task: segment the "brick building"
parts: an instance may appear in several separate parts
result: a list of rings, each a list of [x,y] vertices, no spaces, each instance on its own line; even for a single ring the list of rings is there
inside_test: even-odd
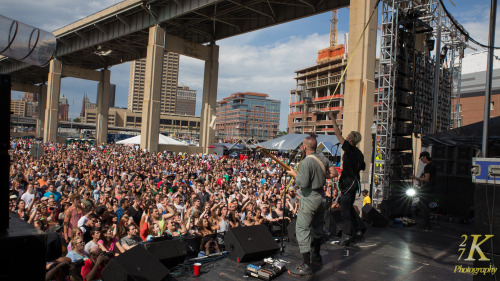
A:
[[[484,120],[486,71],[487,57],[487,51],[465,55],[462,61],[462,71],[460,93],[459,116],[459,126],[463,126],[482,121]],[[500,116],[500,61],[493,59],[492,92],[490,106],[490,116],[495,117]],[[500,51],[495,51],[496,56],[500,55]],[[457,117],[455,111],[451,116]],[[454,99],[455,105],[458,100]]]

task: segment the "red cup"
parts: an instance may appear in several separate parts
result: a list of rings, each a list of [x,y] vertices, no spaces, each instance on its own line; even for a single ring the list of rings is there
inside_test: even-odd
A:
[[[195,263],[194,266],[194,274],[195,276],[199,276],[200,273],[201,263]]]

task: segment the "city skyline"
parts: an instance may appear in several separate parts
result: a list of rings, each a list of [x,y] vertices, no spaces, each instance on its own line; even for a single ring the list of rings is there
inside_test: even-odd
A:
[[[290,90],[295,89],[294,71],[314,64],[318,51],[329,46],[330,12],[322,14],[241,35],[216,42],[220,47],[218,95],[217,101],[236,92],[269,92],[270,98],[281,100],[280,130],[285,130],[288,111]],[[0,3],[0,9],[4,15],[48,31],[52,31],[119,2],[114,0],[97,1],[93,0],[83,2],[72,0],[62,2],[55,1],[7,0]],[[486,44],[488,37],[489,1],[481,0],[471,4],[464,0],[454,1],[455,7],[449,2],[444,2],[446,7],[474,39]],[[66,77],[62,82],[62,91],[68,99],[70,106],[70,118],[79,116],[81,97],[86,93],[93,102],[97,94],[97,83]],[[179,78],[178,82],[188,86],[199,93],[196,106],[196,115],[200,114],[203,76],[203,62],[181,55]],[[117,85],[116,94],[116,107],[126,107],[128,91],[130,62],[110,67],[112,83]],[[338,43],[343,43],[344,34],[348,31],[349,10],[345,8],[339,10]],[[500,28],[496,28],[496,42],[500,42]],[[14,92],[13,98],[23,94],[19,92]],[[473,46],[480,51],[484,49]],[[474,52],[469,48],[466,52]]]

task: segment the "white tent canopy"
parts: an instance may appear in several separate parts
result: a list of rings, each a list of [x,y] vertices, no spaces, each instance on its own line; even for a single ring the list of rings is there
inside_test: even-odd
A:
[[[293,150],[297,149],[307,136],[310,136],[307,134],[289,134],[278,138],[257,144],[259,146],[263,147],[267,149],[276,150]],[[338,143],[338,138],[334,135],[318,135],[317,140],[318,144],[323,142],[323,146],[330,150],[335,146],[334,144]]]
[[[169,137],[159,134],[159,140],[158,144],[161,145],[172,145],[187,146],[187,144],[178,141]],[[139,144],[140,146],[141,139],[141,135],[138,135],[133,137],[119,141],[118,140],[117,144]]]

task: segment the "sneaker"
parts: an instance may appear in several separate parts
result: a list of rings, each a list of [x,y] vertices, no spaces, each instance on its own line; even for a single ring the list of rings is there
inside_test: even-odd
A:
[[[289,270],[288,271],[289,274],[296,277],[311,277],[313,276],[313,272],[311,268],[311,267],[304,263],[302,263],[294,268]]]
[[[315,254],[313,251],[311,254],[311,262],[317,265],[322,265],[322,256],[318,254]]]

